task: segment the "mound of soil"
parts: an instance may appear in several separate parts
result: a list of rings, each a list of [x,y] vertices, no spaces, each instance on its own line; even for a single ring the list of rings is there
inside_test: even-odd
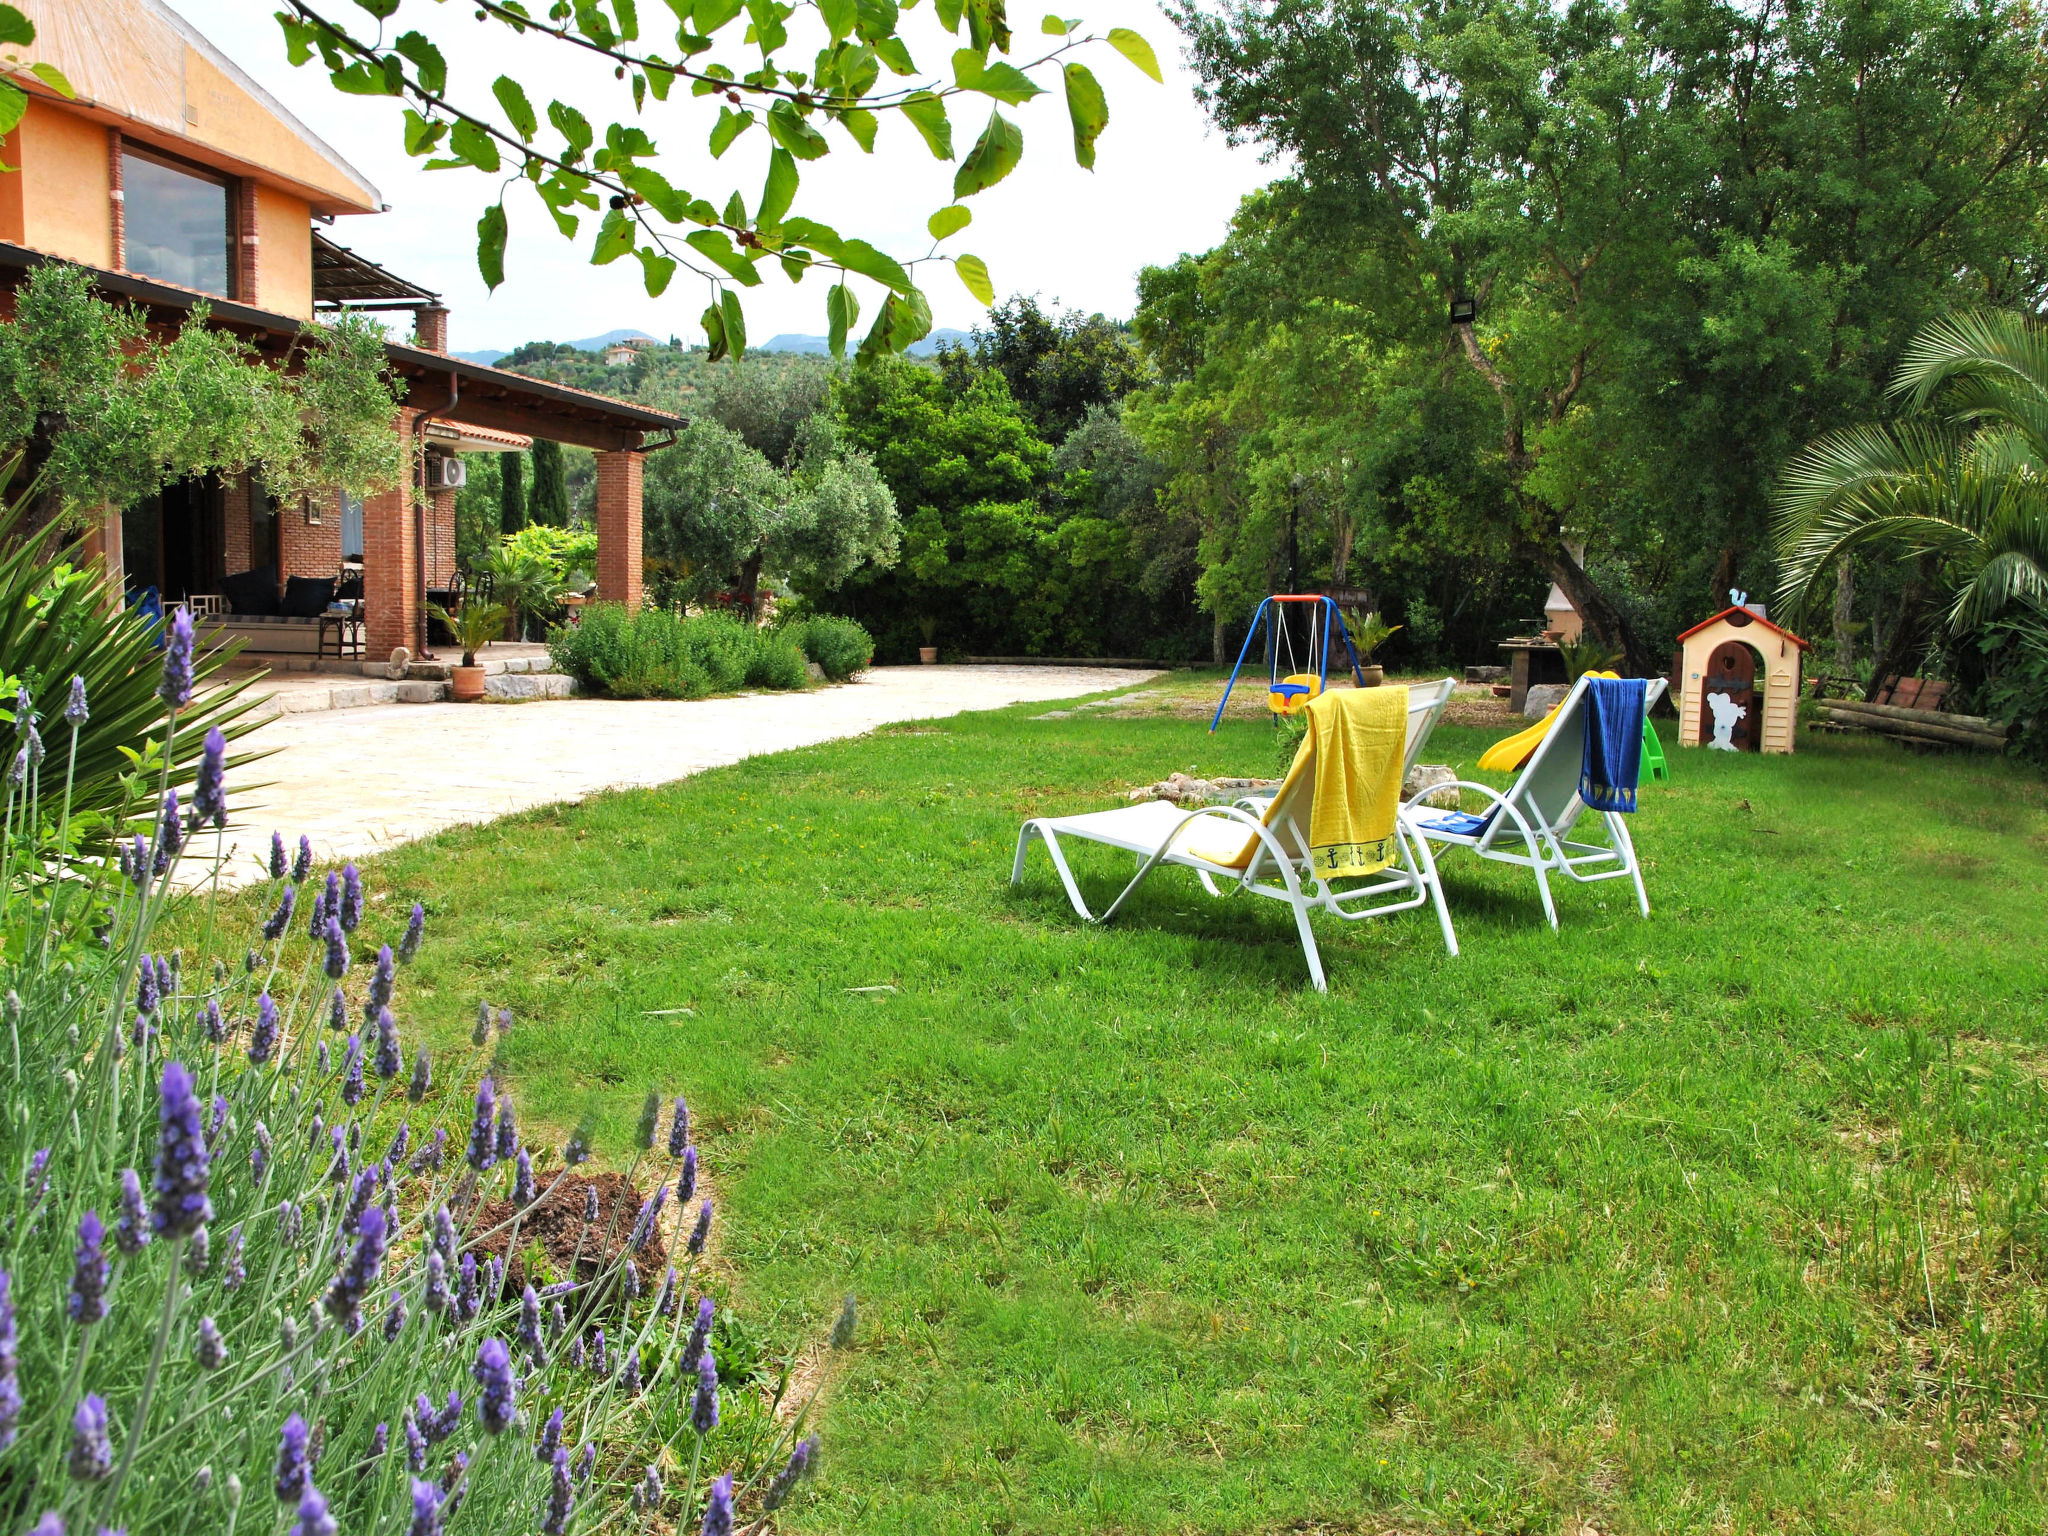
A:
[[[516,1298],[530,1280],[538,1289],[548,1283],[572,1278],[587,1285],[613,1264],[624,1250],[647,1194],[616,1173],[604,1172],[587,1177],[566,1176],[534,1207],[521,1214],[517,1228],[517,1250],[508,1259],[504,1294]],[[473,1217],[472,1230],[492,1233],[475,1245],[481,1259],[505,1257],[514,1233],[511,1223],[517,1209],[508,1198],[483,1203]],[[633,1261],[644,1291],[659,1286],[667,1265],[667,1242],[660,1230]],[[527,1260],[537,1246],[546,1257],[546,1274],[527,1275]],[[586,1190],[596,1190],[599,1211],[595,1222],[586,1224]],[[552,1180],[536,1179],[544,1190]]]

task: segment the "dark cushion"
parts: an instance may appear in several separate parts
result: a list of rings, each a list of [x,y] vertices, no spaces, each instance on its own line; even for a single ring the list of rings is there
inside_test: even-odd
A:
[[[280,612],[275,575],[271,568],[260,568],[225,577],[220,585],[227,612],[248,615],[273,615]]]
[[[336,581],[332,578],[311,578],[292,576],[287,580],[279,611],[287,617],[315,617],[324,612],[333,600]]]

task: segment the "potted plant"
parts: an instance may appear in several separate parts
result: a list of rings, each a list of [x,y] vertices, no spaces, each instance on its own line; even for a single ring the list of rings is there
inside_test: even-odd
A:
[[[509,613],[505,606],[473,600],[465,601],[453,615],[438,605],[430,605],[435,616],[448,627],[463,654],[461,664],[451,669],[451,697],[458,702],[472,702],[484,695],[484,668],[477,662],[476,653],[502,634]]]
[[[1353,645],[1359,659],[1363,686],[1378,687],[1384,683],[1384,668],[1371,662],[1372,653],[1403,626],[1386,625],[1375,610],[1368,613],[1351,633]]]
[[[926,615],[921,617],[916,621],[924,644],[919,649],[920,663],[926,665],[936,664],[938,652],[935,642],[935,636],[938,622],[935,616]]]

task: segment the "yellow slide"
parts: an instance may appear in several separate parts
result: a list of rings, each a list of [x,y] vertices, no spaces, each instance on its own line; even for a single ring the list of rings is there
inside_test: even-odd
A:
[[[1562,706],[1562,701],[1536,724],[1496,743],[1483,754],[1477,763],[1480,769],[1492,772],[1512,772],[1521,768],[1539,745]],[[1586,675],[1614,678],[1620,674],[1611,671],[1597,671]]]

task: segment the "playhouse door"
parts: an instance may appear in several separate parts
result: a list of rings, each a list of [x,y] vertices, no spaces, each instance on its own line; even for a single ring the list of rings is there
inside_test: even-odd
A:
[[[1747,645],[1729,640],[1715,647],[1710,657],[1701,688],[1700,740],[1708,746],[1725,750],[1758,751],[1762,732],[1755,686],[1756,657]]]

